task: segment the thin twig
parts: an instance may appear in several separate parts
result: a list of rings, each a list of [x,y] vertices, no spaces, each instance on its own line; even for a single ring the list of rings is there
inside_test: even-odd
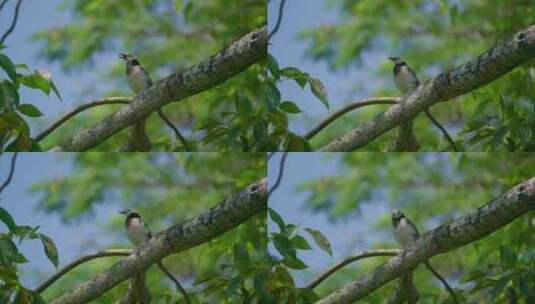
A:
[[[20,7],[22,2],[22,0],[18,0],[17,4],[16,4],[14,17],[12,21],[11,25],[1,38],[0,40],[0,44],[3,44],[5,40],[13,31],[16,25],[18,19]],[[2,7],[4,3],[2,3]]]
[[[42,292],[57,280],[64,275],[69,271],[73,269],[79,265],[91,260],[104,257],[117,256],[126,256],[130,255],[133,251],[132,249],[113,249],[111,250],[101,251],[94,254],[87,255],[82,257],[67,265],[48,279],[34,290],[38,293]]]
[[[268,40],[269,42],[272,37],[272,36],[276,34],[276,33],[279,29],[282,21],[284,8],[285,2],[285,0],[281,0],[278,13],[278,18],[275,26],[272,31],[268,36]]]
[[[180,283],[163,265],[161,261],[157,263],[157,264],[162,271],[175,283],[176,287],[183,295],[185,299],[187,304],[189,304],[192,302],[191,301],[186,291]]]
[[[191,151],[191,150],[186,140],[181,133],[169,119],[165,116],[160,108],[157,112],[160,118],[174,131],[175,135],[181,142],[183,146],[185,151],[187,152]]]
[[[12,156],[11,162],[10,169],[7,179],[4,181],[0,187],[0,193],[8,186],[12,179],[14,172],[16,163],[17,153],[19,152],[14,152]]]
[[[4,0],[0,5],[0,13],[6,3],[8,2],[8,0]]]
[[[427,109],[424,111],[427,116],[439,129],[442,133],[443,135],[450,144],[451,145],[454,152],[458,152],[458,150],[453,140],[446,130],[434,117],[430,112],[429,109]]]
[[[305,139],[309,140],[327,126],[335,120],[347,113],[356,109],[366,106],[370,105],[389,104],[396,104],[403,99],[402,98],[394,97],[378,97],[374,98],[370,98],[366,99],[347,105],[333,113],[326,118],[304,136]]]
[[[376,97],[366,99],[347,105],[333,113],[323,120],[316,126],[304,135],[305,139],[309,140],[322,130],[332,123],[332,122],[349,112],[365,106],[371,105],[390,104],[397,104],[403,99],[399,97]],[[452,147],[453,151],[457,152],[458,150],[453,140],[446,130],[431,114],[427,108],[424,112],[431,121],[441,132],[446,139]]]
[[[272,192],[276,190],[279,186],[281,182],[283,176],[284,170],[284,166],[288,152],[284,152],[282,156],[280,161],[279,168],[278,176],[275,183],[274,184],[269,190],[268,193],[268,198],[269,198]]]
[[[34,139],[38,142],[42,140],[57,128],[71,118],[81,112],[90,108],[103,105],[116,104],[129,104],[133,98],[125,97],[107,97],[83,104],[79,106],[70,112],[64,115],[55,122],[49,127],[37,135]]]
[[[358,260],[369,257],[386,256],[395,256],[404,251],[400,249],[381,249],[375,250],[365,251],[361,252],[356,255],[345,258],[336,264],[319,275],[311,282],[304,287],[308,289],[313,289],[330,276],[340,269],[349,264]]]

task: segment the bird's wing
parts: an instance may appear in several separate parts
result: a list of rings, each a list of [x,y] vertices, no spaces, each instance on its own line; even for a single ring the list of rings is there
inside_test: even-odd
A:
[[[143,224],[148,236],[148,239],[152,238],[152,234],[151,231],[148,226],[144,221]]]
[[[420,236],[418,230],[416,226],[410,219],[406,219],[407,224],[412,228],[416,235],[416,238],[420,238],[418,237]]]
[[[141,69],[146,76],[148,81],[149,86],[152,86],[153,83],[151,78],[150,76],[143,67],[140,66]]]
[[[411,67],[407,65],[407,67],[408,71],[412,74],[414,78],[413,77],[414,81],[414,87],[416,87],[420,85],[420,83],[418,77],[416,73]]]

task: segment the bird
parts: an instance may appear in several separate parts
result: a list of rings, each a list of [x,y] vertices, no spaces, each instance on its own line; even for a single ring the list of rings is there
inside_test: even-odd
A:
[[[148,241],[152,238],[152,233],[148,227],[142,219],[140,214],[136,211],[131,209],[128,209],[118,212],[126,216],[124,225],[129,239],[133,245],[137,247],[142,244]],[[186,291],[180,283],[162,263],[161,261],[158,261],[157,264],[160,269],[172,280],[183,295],[187,303],[192,303]]]
[[[404,94],[409,93],[418,87],[420,83],[416,73],[414,71],[402,58],[398,57],[389,57],[394,63],[393,71],[394,81],[397,88]]]
[[[393,72],[394,81],[397,88],[405,95],[415,90],[420,84],[418,77],[415,71],[400,57],[388,57],[394,63]],[[455,152],[458,150],[453,140],[446,130],[434,117],[429,110],[430,109],[425,109],[424,111],[426,115],[432,122],[443,134],[446,139],[450,144]]]
[[[126,62],[126,71],[127,81],[131,89],[137,94],[147,88],[152,86],[153,84],[151,77],[141,65],[137,57],[131,54],[127,53],[120,53],[118,57]],[[182,143],[186,152],[191,150],[186,139],[183,136],[179,130],[174,125],[167,116],[164,115],[161,108],[157,108],[157,113],[162,120],[170,127],[178,138]]]
[[[129,239],[134,246],[138,246],[147,241],[152,237],[152,233],[146,224],[145,224],[140,215],[137,211],[130,209],[126,209],[126,210],[118,212],[126,216],[125,223],[125,228]]]
[[[395,209],[391,212],[391,217],[394,230],[394,235],[396,239],[402,247],[402,248],[406,248],[414,243],[420,236],[416,225],[399,210]],[[453,290],[446,281],[430,264],[427,259],[424,263],[427,268],[439,279],[451,295],[455,303],[459,303],[455,294]]]
[[[394,229],[394,235],[396,239],[404,249],[405,248],[414,242],[419,238],[419,233],[414,223],[409,219],[399,210],[392,210],[392,221]]]
[[[120,53],[119,58],[123,59],[126,63],[126,69],[127,81],[131,89],[136,93],[138,93],[145,89],[149,87],[153,84],[151,77],[149,75],[141,65],[138,59],[134,55],[125,53]]]

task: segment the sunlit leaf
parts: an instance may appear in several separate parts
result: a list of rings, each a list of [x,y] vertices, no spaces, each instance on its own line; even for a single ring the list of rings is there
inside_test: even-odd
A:
[[[308,232],[313,238],[315,242],[318,246],[319,247],[326,252],[331,256],[332,256],[332,252],[331,245],[327,238],[319,231],[311,228],[305,228],[304,230]]]
[[[43,234],[39,234],[42,243],[44,248],[45,254],[49,260],[53,263],[53,265],[57,268],[59,261],[59,259],[57,249],[54,243],[50,238]]]

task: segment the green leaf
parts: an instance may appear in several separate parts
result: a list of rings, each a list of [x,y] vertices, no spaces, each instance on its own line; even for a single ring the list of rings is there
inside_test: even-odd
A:
[[[5,235],[0,235],[0,264],[9,265],[23,260],[16,246],[10,238]]]
[[[280,109],[288,113],[292,113],[293,114],[302,112],[296,104],[290,101],[283,101],[279,106]]]
[[[327,96],[327,92],[325,87],[321,81],[315,78],[310,78],[309,82],[312,93],[324,104],[327,109],[329,109],[329,102]]]
[[[31,104],[21,104],[17,106],[17,108],[18,110],[25,115],[31,117],[38,117],[43,116],[43,114],[38,108]]]
[[[0,280],[1,280],[7,283],[13,283],[18,282],[18,277],[15,270],[11,267],[7,267],[0,265]]]
[[[271,219],[273,221],[279,226],[279,230],[282,232],[286,231],[286,226],[284,221],[280,215],[274,210],[272,208],[268,208],[268,212]]]
[[[13,83],[7,80],[3,80],[0,84],[2,88],[1,92],[3,96],[1,97],[0,98],[4,100],[0,104],[4,104],[4,107],[7,107],[8,109],[12,109],[18,105],[20,98],[17,90]]]
[[[509,269],[513,268],[516,264],[517,260],[517,256],[516,254],[510,246],[505,245],[501,245],[500,248],[500,259],[502,268],[507,269]]]
[[[269,105],[273,108],[276,108],[279,104],[281,99],[281,95],[279,90],[278,89],[274,84],[270,83],[268,83],[267,86],[267,97]]]
[[[46,94],[48,96],[50,95],[51,87],[52,89],[52,84],[50,80],[46,78],[37,71],[35,71],[35,72],[29,75],[25,75],[19,78],[20,83],[27,87],[40,90]]]
[[[57,88],[54,82],[52,81],[51,80],[51,85],[52,89],[60,101],[63,101],[58,89]]]
[[[304,230],[308,232],[313,238],[315,242],[321,249],[325,251],[332,257],[332,251],[331,246],[328,240],[320,231],[310,228],[305,228]]]
[[[269,54],[268,53],[267,63],[267,67],[270,72],[277,81],[280,77],[280,71],[278,63],[274,57]]]
[[[0,54],[0,67],[4,70],[11,80],[15,81],[16,79],[16,70],[15,66],[11,60],[10,59],[10,58],[3,54]]]
[[[285,236],[281,234],[274,234],[273,237],[273,242],[274,246],[277,250],[283,257],[287,257],[294,258],[296,257],[296,251],[291,241]]]
[[[57,249],[54,243],[50,238],[45,235],[40,233],[39,236],[43,245],[45,253],[45,254],[49,260],[53,263],[53,265],[57,268],[59,261],[59,259]]]
[[[243,271],[247,269],[250,265],[250,259],[249,254],[245,246],[246,245],[239,243],[241,244],[234,244],[233,249],[234,261],[237,267],[240,271]]]
[[[292,269],[300,270],[305,269],[308,267],[302,260],[296,257],[284,257],[284,258],[282,261],[283,264]]]
[[[503,142],[505,135],[508,133],[509,129],[507,125],[503,125],[499,127],[495,133],[493,139],[492,144],[495,149],[500,146]]]
[[[0,208],[0,220],[9,228],[10,232],[13,232],[17,230],[17,226],[14,221],[11,215],[6,210],[1,207]]]
[[[186,22],[190,22],[191,18],[191,14],[193,9],[193,1],[189,1],[186,5],[183,12]]]
[[[19,237],[19,245],[25,238],[32,239],[38,239],[39,237],[38,233],[35,232],[40,228],[40,226],[32,227],[25,225],[21,225],[23,226],[17,226],[17,228],[15,232],[14,231],[15,235]]]
[[[294,67],[288,67],[281,70],[280,71],[280,75],[284,76],[285,77],[293,79],[301,88],[305,88],[304,87],[309,80],[309,76],[298,69]]]
[[[295,247],[302,250],[310,250],[312,249],[307,240],[303,237],[299,235],[297,235],[290,239]]]

